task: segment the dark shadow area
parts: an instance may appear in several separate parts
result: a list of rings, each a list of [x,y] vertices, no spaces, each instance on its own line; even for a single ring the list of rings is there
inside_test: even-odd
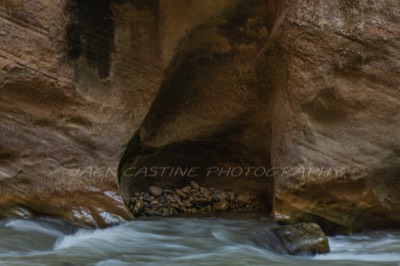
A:
[[[271,141],[270,101],[272,92],[268,84],[268,75],[263,47],[268,39],[268,6],[265,1],[258,0],[250,2],[241,2],[235,8],[230,8],[218,18],[213,19],[190,30],[178,43],[175,55],[166,72],[158,94],[140,128],[129,142],[120,162],[118,178],[122,195],[126,203],[132,193],[147,192],[150,186],[156,186],[163,189],[174,190],[185,186],[191,181],[195,181],[202,187],[234,192],[239,194],[249,192],[263,203],[263,210],[267,213],[271,210],[274,184],[272,176],[258,175],[253,172],[240,174],[210,173],[210,167],[217,167],[225,171],[236,168],[247,169],[253,167],[263,167],[267,169],[271,167],[270,149]],[[189,168],[198,168],[195,175],[182,174],[162,175],[138,171],[143,168],[149,169],[152,167]]]
[[[86,57],[88,64],[97,69],[100,78],[107,78],[109,74],[111,62],[111,54],[113,49],[114,29],[114,25],[111,7],[112,1],[108,0],[91,1],[89,0],[76,0],[67,2],[66,11],[69,16],[70,21],[66,28],[67,54],[70,59],[76,59],[83,55]]]
[[[196,182],[205,187],[209,187],[238,193],[250,190],[262,203],[262,209],[268,214],[271,210],[273,195],[273,176],[256,176],[252,169],[247,175],[245,170],[238,177],[233,172],[225,173],[233,169],[248,169],[252,167],[263,167],[267,169],[271,168],[269,153],[262,155],[249,151],[246,147],[235,141],[236,137],[241,134],[245,125],[233,125],[207,138],[168,144],[158,149],[142,143],[138,131],[132,139],[121,160],[118,177],[130,178],[129,187],[131,193],[136,192],[147,191],[150,186],[156,186],[172,190],[178,187],[183,187],[192,181]],[[197,169],[191,174],[180,174],[177,168],[186,169]],[[210,173],[210,168],[218,168],[224,171]],[[163,166],[173,170],[167,170],[162,174]],[[158,174],[150,172],[153,167]]]

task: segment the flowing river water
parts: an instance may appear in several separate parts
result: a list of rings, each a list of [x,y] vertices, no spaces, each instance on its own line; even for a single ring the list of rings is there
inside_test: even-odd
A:
[[[217,265],[381,265],[400,266],[400,232],[390,231],[370,232],[348,236],[338,236],[329,238],[331,250],[330,254],[313,256],[291,256],[275,252],[273,247],[277,245],[268,235],[268,229],[276,225],[268,219],[234,219],[210,218],[158,218],[132,221],[104,229],[97,229],[79,228],[59,220],[45,219],[33,220],[6,220],[0,221],[0,265],[58,265],[62,266],[83,265]]]

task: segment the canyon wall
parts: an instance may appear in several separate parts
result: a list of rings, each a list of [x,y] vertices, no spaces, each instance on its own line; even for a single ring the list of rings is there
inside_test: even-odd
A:
[[[371,1],[343,1],[296,0],[285,2],[275,26],[275,34],[267,51],[274,78],[273,83],[275,94],[272,124],[272,147],[271,151],[272,165],[279,168],[287,168],[287,172],[275,176],[274,216],[278,220],[284,222],[312,220],[336,230],[349,230],[371,228],[398,227],[400,220],[400,156],[400,140],[398,136],[400,128],[400,74],[400,2],[393,0]]]
[[[126,203],[133,192],[147,190],[151,184],[173,189],[192,180],[182,175],[171,178],[124,175],[124,170],[134,167],[153,166],[210,167],[242,167],[261,166],[276,170],[274,176],[205,176],[204,172],[194,179],[201,185],[236,191],[248,191],[264,199],[266,211],[273,206],[272,214],[279,222],[315,221],[333,232],[400,226],[400,143],[397,134],[400,128],[399,99],[400,4],[394,0],[360,1],[339,0],[243,1],[180,0],[118,1],[61,0],[53,1],[0,0],[0,208],[2,215],[51,215],[90,225],[105,225],[131,217],[118,194],[119,188]],[[118,179],[116,171],[121,156]]]
[[[116,1],[62,0],[52,1],[0,0],[0,7],[0,164],[0,217],[45,215],[58,216],[71,221],[91,225],[103,225],[131,218],[118,194],[117,166],[125,145],[142,122],[158,92],[164,71],[172,57],[178,40],[188,30],[218,14],[235,1],[195,1]],[[185,21],[179,18],[180,13],[186,13]]]
[[[119,196],[116,178],[116,168],[124,146],[140,123],[150,106],[158,90],[164,63],[161,57],[159,45],[158,2],[149,0],[145,6],[127,2],[115,3],[108,1],[42,1],[2,0],[0,6],[0,106],[1,118],[0,206],[3,215],[12,214],[17,206],[23,206],[35,214],[60,216],[70,220],[93,225],[116,222],[130,217]]]
[[[189,32],[182,39],[161,84],[160,92],[140,128],[130,142],[120,165],[121,190],[125,198],[135,191],[144,189],[152,183],[166,188],[188,181],[187,177],[169,178],[141,176],[131,177],[124,175],[124,169],[154,165],[185,166],[199,165],[238,166],[261,165],[274,168],[273,217],[280,222],[317,221],[329,232],[347,232],[369,228],[398,227],[400,222],[399,199],[400,192],[399,171],[399,140],[396,136],[400,128],[398,79],[399,69],[399,4],[394,1],[307,1],[265,1],[239,4],[213,20]],[[214,176],[205,178],[203,174],[196,182],[228,189],[248,189],[258,194],[260,189],[270,198],[268,188],[273,183],[253,176],[237,178]],[[257,38],[251,38],[252,23],[258,31]],[[241,14],[235,17],[233,10]]]

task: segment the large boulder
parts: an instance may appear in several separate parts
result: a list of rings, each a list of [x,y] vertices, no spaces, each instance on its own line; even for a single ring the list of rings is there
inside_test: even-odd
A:
[[[329,242],[325,234],[319,225],[314,223],[298,223],[300,224],[282,226],[274,229],[272,231],[279,241],[283,248],[288,254],[295,255],[304,255],[313,254],[311,255],[326,253],[330,252]]]
[[[298,224],[278,226],[261,233],[253,240],[253,243],[258,246],[275,252],[280,254],[301,255],[310,255],[321,254],[330,252],[330,248],[328,239],[324,232],[318,224],[312,223],[298,223]]]

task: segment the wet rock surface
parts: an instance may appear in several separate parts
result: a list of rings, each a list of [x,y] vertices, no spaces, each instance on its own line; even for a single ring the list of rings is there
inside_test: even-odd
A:
[[[301,223],[299,224],[282,226],[272,230],[275,235],[280,241],[285,250],[290,254],[294,255],[305,254],[303,255],[311,254],[316,255],[314,254],[328,253],[330,249],[328,240],[325,234],[319,225],[314,223]]]
[[[137,192],[131,195],[129,208],[136,217],[141,216],[168,216],[182,214],[203,214],[213,212],[233,211],[234,212],[251,212],[261,210],[262,206],[259,200],[255,196],[250,193],[237,194],[233,192],[219,190],[212,188],[205,188],[193,181],[189,185],[175,190],[167,189],[162,189],[158,187],[151,186],[148,192]],[[150,192],[156,190],[162,192],[156,196]]]
[[[318,224],[312,223],[298,223],[300,224],[287,225],[276,227],[261,233],[258,237],[253,240],[254,244],[269,250],[273,250],[277,253],[281,254],[300,255],[313,255],[326,253],[330,252],[330,248],[328,240],[324,232]]]

